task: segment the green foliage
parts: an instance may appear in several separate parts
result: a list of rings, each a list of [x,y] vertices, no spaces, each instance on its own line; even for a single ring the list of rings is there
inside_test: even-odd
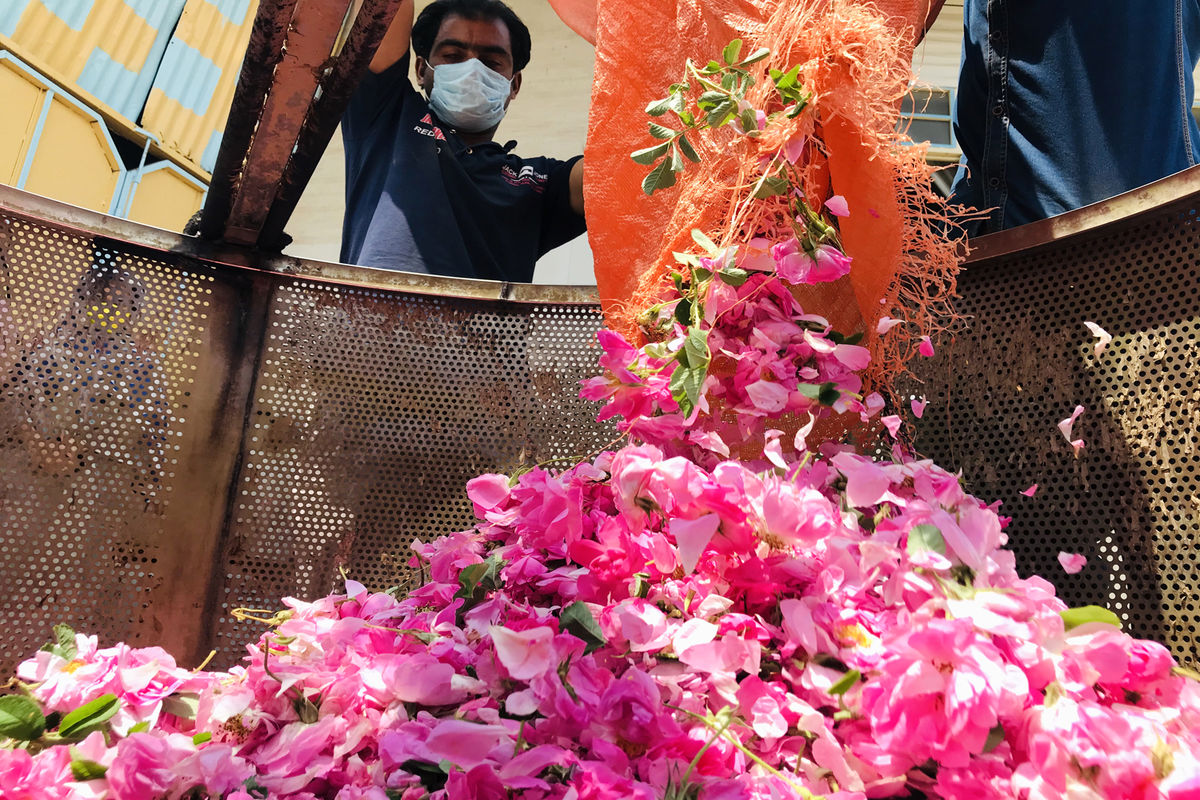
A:
[[[21,741],[33,741],[41,737],[46,727],[46,720],[38,704],[30,698],[19,695],[0,696],[0,736]]]
[[[463,622],[465,613],[486,598],[487,594],[501,588],[502,582],[499,573],[505,563],[498,555],[493,554],[482,562],[468,566],[461,571],[459,577],[460,590],[453,597],[464,601],[456,613],[460,626]]]
[[[578,601],[563,609],[559,617],[560,628],[585,642],[585,654],[589,654],[606,644],[606,638],[586,603]]]
[[[942,555],[946,555],[946,544],[942,533],[937,527],[931,524],[917,524],[909,532],[907,540],[907,550],[910,555],[931,551],[935,551]]]
[[[62,718],[57,731],[58,737],[65,741],[80,741],[96,730],[100,730],[116,713],[119,708],[119,699],[113,694],[109,693],[96,698],[72,711]]]
[[[1060,612],[1067,630],[1089,623],[1097,622],[1112,625],[1120,629],[1121,622],[1118,616],[1109,610],[1100,606],[1091,605],[1068,609]]]
[[[73,661],[77,655],[77,648],[75,642],[75,631],[68,625],[59,623],[52,628],[56,641],[43,645],[39,650],[52,653],[68,661]]]
[[[686,169],[686,160],[698,164],[701,159],[687,134],[704,129],[715,129],[734,122],[746,136],[759,136],[759,113],[747,104],[746,97],[757,80],[749,68],[770,56],[770,49],[760,48],[742,59],[743,40],[735,38],[723,48],[720,62],[712,60],[701,66],[689,59],[686,63],[684,80],[670,86],[666,97],[651,102],[646,108],[646,114],[658,118],[674,113],[679,122],[678,128],[655,122],[649,122],[649,134],[663,142],[634,152],[631,156],[637,163],[653,167],[641,186],[647,195],[674,185],[676,174]],[[812,95],[799,84],[799,64],[786,72],[770,69],[768,73],[785,108],[782,112],[792,119],[806,108]],[[787,178],[773,176],[758,187],[755,197],[767,197],[785,193]],[[692,101],[693,85],[701,93]]]

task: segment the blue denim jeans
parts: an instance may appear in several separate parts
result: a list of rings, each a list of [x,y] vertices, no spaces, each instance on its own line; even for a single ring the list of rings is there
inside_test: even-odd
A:
[[[1200,55],[1200,0],[965,0],[963,49],[954,125],[963,156],[954,184],[954,200],[992,213],[974,227],[973,234],[992,232],[1048,217],[1108,198],[1195,165],[1200,159],[1200,131],[1191,113],[1193,94],[1192,72]]]

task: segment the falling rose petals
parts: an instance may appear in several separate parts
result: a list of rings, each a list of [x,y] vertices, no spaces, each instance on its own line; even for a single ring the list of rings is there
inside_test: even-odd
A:
[[[813,429],[817,418],[810,412],[808,422],[796,432],[794,440],[794,446],[797,453],[804,453],[807,449],[807,438]]]
[[[1072,439],[1072,432],[1074,423],[1082,413],[1086,410],[1082,405],[1077,405],[1071,415],[1057,424],[1058,428],[1066,440],[1074,446]]]
[[[864,398],[864,410],[860,413],[860,417],[863,422],[867,421],[885,407],[885,401],[881,394],[874,392]]]
[[[881,421],[892,437],[892,438],[896,438],[901,424],[900,416],[892,415],[881,417]]]
[[[1037,483],[1033,483],[1026,489],[1019,493],[1027,497],[1032,497],[1035,495],[1039,488]]]
[[[916,418],[920,419],[923,415],[923,413],[927,405],[927,400],[923,397],[921,398],[915,398],[910,401],[910,405],[912,412]]]
[[[780,439],[782,432],[778,430],[769,430],[765,432],[764,455],[771,464],[781,469],[786,469],[787,465],[782,452],[782,445]]]
[[[929,336],[923,336],[919,347],[919,351],[922,356],[929,357],[933,357],[935,353],[934,348]]]
[[[898,325],[902,324],[902,320],[894,319],[885,315],[881,317],[877,323],[876,328],[877,333],[881,335],[888,333],[890,330]]]
[[[1107,346],[1113,339],[1112,335],[1108,333],[1097,324],[1086,320],[1084,324],[1097,340],[1094,346],[1094,353],[1095,357],[1099,357],[1104,351]]]
[[[1070,441],[1075,457],[1078,458],[1080,453],[1085,448],[1085,441],[1081,438]]]
[[[1082,555],[1073,553],[1059,552],[1057,558],[1064,571],[1068,574],[1077,574],[1083,569],[1087,562],[1087,558]]]
[[[846,199],[840,195],[834,195],[825,201],[825,206],[833,216],[844,217],[849,216],[849,211]]]

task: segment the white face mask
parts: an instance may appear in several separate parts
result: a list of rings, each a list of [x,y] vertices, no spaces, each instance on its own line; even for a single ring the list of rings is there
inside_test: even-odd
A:
[[[459,130],[471,133],[485,131],[499,124],[505,113],[505,104],[511,92],[511,80],[490,69],[477,59],[473,58],[463,62],[444,64],[433,67],[433,85],[429,98],[430,107],[441,120]]]

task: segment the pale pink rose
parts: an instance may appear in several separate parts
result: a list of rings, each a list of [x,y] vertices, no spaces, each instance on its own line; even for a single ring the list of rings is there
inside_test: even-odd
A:
[[[613,609],[615,616],[620,625],[620,634],[628,641],[630,650],[637,652],[655,651],[665,647],[671,640],[671,630],[666,615],[654,604],[639,598],[631,598]]]
[[[551,670],[556,669],[558,665],[553,642],[554,632],[548,627],[536,627],[521,631],[514,631],[501,626],[489,626],[488,631],[494,645],[497,658],[512,678],[525,681],[531,680]]]
[[[693,572],[705,549],[720,525],[720,517],[715,514],[707,514],[695,519],[673,519],[670,523],[669,530],[675,539],[681,565],[685,574]]]

